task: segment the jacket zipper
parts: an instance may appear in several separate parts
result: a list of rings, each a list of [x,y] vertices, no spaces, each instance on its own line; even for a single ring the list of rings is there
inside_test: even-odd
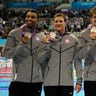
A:
[[[60,81],[61,75],[61,43],[60,45],[60,51],[59,55],[60,53],[59,62],[59,79],[58,77],[59,81],[58,79],[58,85],[60,85]]]
[[[34,63],[33,58],[32,45],[33,47],[32,40],[32,36],[31,38],[31,58],[32,56],[31,60],[32,59],[31,63],[32,61],[31,72],[31,77],[30,82],[32,82],[33,74],[33,61]]]

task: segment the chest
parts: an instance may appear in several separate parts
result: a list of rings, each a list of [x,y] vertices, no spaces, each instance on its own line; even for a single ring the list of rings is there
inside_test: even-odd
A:
[[[63,37],[62,40],[61,40],[57,42],[51,46],[52,50],[62,53],[66,51],[67,51],[67,52],[71,50],[71,51],[74,50],[76,43],[75,44],[74,39],[67,37]]]

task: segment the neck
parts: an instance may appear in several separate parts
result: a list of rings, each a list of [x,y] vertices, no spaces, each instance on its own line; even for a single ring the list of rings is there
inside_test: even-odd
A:
[[[63,34],[66,32],[64,31],[57,31],[58,33]]]
[[[31,30],[35,30],[37,28],[33,27],[27,26],[26,27]]]

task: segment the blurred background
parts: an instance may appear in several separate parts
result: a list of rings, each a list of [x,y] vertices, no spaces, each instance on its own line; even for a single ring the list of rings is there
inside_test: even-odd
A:
[[[24,20],[27,10],[31,8],[37,9],[39,13],[40,17],[38,25],[38,29],[41,31],[43,31],[45,29],[49,31],[54,31],[53,22],[53,17],[56,12],[61,12],[65,14],[66,14],[67,24],[67,31],[74,34],[78,37],[83,30],[88,27],[88,26],[91,22],[90,21],[90,9],[96,6],[96,0],[0,0],[0,53],[6,42],[7,37],[10,31],[11,30],[20,26],[24,23]],[[0,96],[8,96],[8,87],[10,83],[11,78],[12,64],[12,60],[8,60],[5,58],[0,56]],[[74,96],[84,96],[84,91],[82,86],[82,89],[80,93],[78,94],[77,95],[74,91]],[[73,66],[73,70],[74,76],[73,74],[74,80],[74,85],[76,81],[76,79],[75,70]],[[42,89],[42,93],[41,96],[44,96],[44,92]]]

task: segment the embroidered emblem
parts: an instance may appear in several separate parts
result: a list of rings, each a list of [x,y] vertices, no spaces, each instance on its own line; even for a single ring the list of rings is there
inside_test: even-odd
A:
[[[39,41],[41,39],[38,37],[36,37],[36,41]]]
[[[69,39],[65,39],[65,43],[69,43],[71,41]]]

